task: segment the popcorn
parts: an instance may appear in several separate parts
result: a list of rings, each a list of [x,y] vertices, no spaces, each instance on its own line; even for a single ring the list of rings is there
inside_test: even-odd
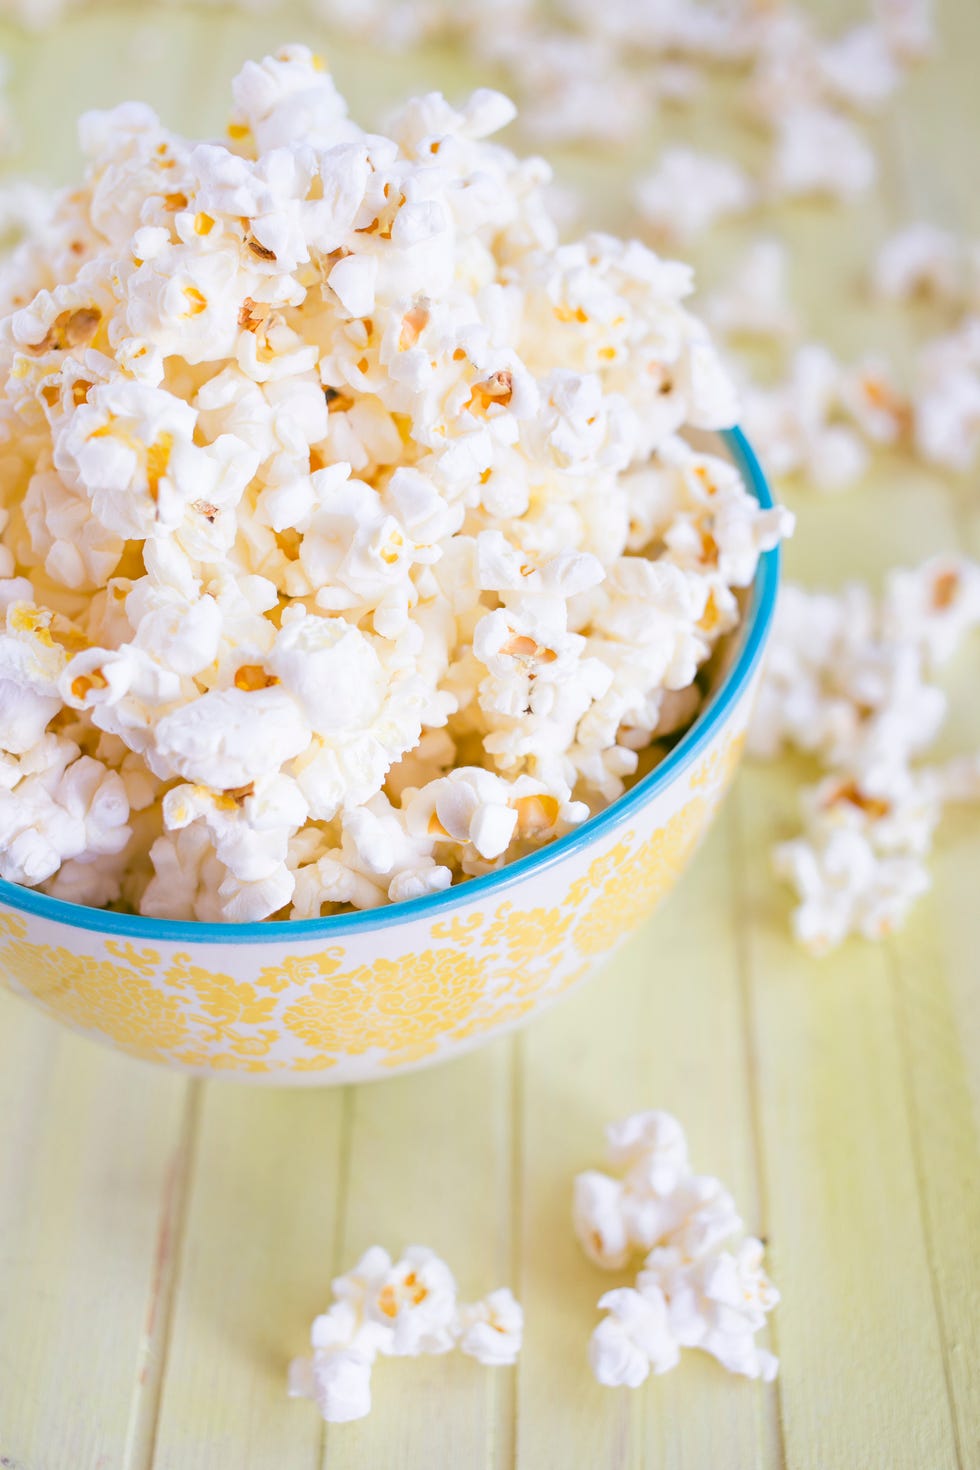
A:
[[[598,1303],[606,1315],[592,1334],[588,1358],[599,1383],[638,1387],[650,1373],[665,1373],[679,1362],[680,1347],[698,1347],[712,1354],[730,1371],[768,1380],[776,1376],[777,1359],[757,1346],[754,1339],[779,1297],[761,1268],[762,1246],[757,1240],[745,1240],[734,1255],[721,1247],[742,1228],[733,1200],[718,1180],[692,1174],[685,1138],[678,1121],[665,1112],[646,1112],[628,1117],[607,1127],[607,1152],[611,1163],[628,1171],[621,1181],[592,1170],[575,1177],[572,1223],[589,1258],[608,1269],[622,1269],[640,1250],[647,1255],[634,1287],[608,1291]]]
[[[870,458],[861,437],[849,426],[838,421],[841,404],[842,369],[829,350],[818,344],[805,344],[794,353],[787,381],[773,388],[746,387],[743,420],[754,445],[775,477],[801,472],[818,490],[843,491],[863,476]]]
[[[637,1280],[637,1294],[646,1300],[661,1296],[666,1303],[668,1328],[678,1346],[699,1348],[713,1355],[728,1371],[770,1382],[778,1375],[778,1359],[755,1343],[754,1334],[764,1328],[767,1315],[779,1301],[779,1294],[762,1269],[763,1243],[751,1237],[743,1241],[735,1254],[725,1251],[690,1260],[675,1248],[653,1250]]]
[[[523,1311],[509,1289],[501,1287],[476,1304],[463,1306],[459,1309],[456,1330],[460,1350],[486,1366],[512,1365],[516,1362],[521,1348],[523,1335]]]
[[[702,234],[724,216],[746,212],[755,202],[755,192],[747,175],[732,162],[684,147],[676,146],[665,149],[657,169],[641,178],[636,184],[635,195],[638,210],[659,237],[675,241],[689,241]]]
[[[821,195],[848,201],[866,192],[874,182],[877,170],[874,154],[855,126],[844,117],[824,106],[807,104],[792,107],[777,121],[776,142],[769,175],[769,189],[775,198]]]
[[[679,1343],[669,1328],[667,1304],[663,1294],[653,1289],[643,1292],[629,1287],[606,1292],[597,1304],[607,1315],[593,1332],[589,1346],[589,1361],[596,1379],[605,1386],[639,1387],[652,1372],[662,1373],[676,1366],[680,1359]]]
[[[446,1353],[456,1347],[489,1367],[516,1363],[523,1336],[523,1311],[508,1289],[499,1289],[473,1305],[457,1305],[455,1282],[446,1264],[428,1248],[412,1246],[395,1262],[381,1246],[370,1247],[357,1265],[331,1283],[335,1301],[326,1313],[316,1318],[311,1329],[312,1358],[297,1358],[289,1365],[288,1395],[313,1399],[326,1422],[344,1422],[367,1416],[371,1407],[370,1376],[377,1354],[396,1357]]]
[[[971,760],[952,764],[947,770],[913,764],[937,735],[946,713],[946,698],[926,675],[950,658],[964,635],[980,623],[980,571],[964,557],[939,555],[916,569],[892,571],[878,605],[863,587],[849,586],[837,597],[784,587],[766,672],[750,731],[750,751],[769,758],[787,744],[814,755],[831,773],[802,794],[802,835],[775,848],[775,872],[794,888],[800,903],[792,918],[795,936],[816,954],[827,953],[853,932],[877,940],[894,932],[931,881],[925,863],[945,801],[975,798]]]
[[[11,882],[36,885],[50,878],[64,861],[110,855],[124,847],[129,837],[129,805],[122,779],[99,761],[81,753],[74,741],[48,734],[24,756],[17,758],[0,751],[0,877]]]
[[[873,0],[872,13],[883,30],[894,55],[906,61],[916,61],[932,52],[935,41],[933,11],[933,0]]]
[[[326,1422],[342,1423],[366,1417],[371,1411],[371,1359],[358,1351],[339,1347],[327,1352],[315,1352],[313,1359],[295,1359],[289,1364],[288,1396],[315,1400],[322,1417]]]
[[[938,555],[912,569],[896,569],[889,574],[881,613],[885,637],[895,643],[913,643],[918,646],[928,669],[938,669],[953,656],[964,637],[980,624],[980,566],[961,555]]]
[[[795,337],[798,327],[796,316],[789,299],[787,286],[788,253],[784,245],[774,238],[762,237],[755,240],[737,263],[726,283],[708,296],[704,306],[705,318],[716,333],[724,337],[744,335],[781,342]]]
[[[406,103],[382,135],[361,131],[317,57],[295,45],[241,70],[226,143],[195,143],[172,134],[140,103],[86,116],[80,130],[89,173],[0,269],[0,436],[11,463],[0,514],[0,588],[12,609],[0,642],[1,738],[22,822],[42,799],[33,770],[18,764],[65,728],[141,819],[116,831],[59,832],[15,871],[158,916],[232,922],[317,915],[424,896],[536,850],[622,793],[647,745],[686,726],[699,709],[698,672],[741,617],[737,594],[791,523],[783,513],[761,512],[730,465],[690,449],[682,434],[734,422],[735,390],[705,329],[686,309],[689,268],[601,233],[561,246],[546,203],[549,169],[487,140],[515,116],[510,100],[484,88],[457,109],[435,93]],[[613,42],[585,34],[556,39],[526,64],[552,71],[577,109],[593,84],[584,72]],[[710,210],[747,206],[752,190],[718,164]],[[57,802],[72,761],[51,764],[45,798]],[[688,47],[716,45],[691,16],[678,25]],[[704,185],[695,178],[684,208],[704,210]],[[59,881],[56,854],[75,866]]]
[[[961,473],[973,466],[980,448],[980,317],[967,317],[957,332],[928,344],[917,357],[918,380],[914,397],[914,441],[916,450],[927,462]]]
[[[881,939],[898,929],[917,898],[930,887],[928,873],[919,855],[928,850],[940,810],[927,781],[922,784],[903,771],[885,788],[880,780],[863,788],[855,781],[831,776],[803,795],[805,821],[803,837],[777,846],[774,855],[775,872],[795,888],[801,903],[792,916],[794,932],[801,943],[818,955],[838,946],[850,932],[872,939]]]
[[[821,49],[819,65],[823,84],[830,95],[847,104],[865,110],[877,110],[892,96],[901,81],[901,72],[886,32],[874,23],[856,27]]]
[[[962,263],[960,246],[952,233],[927,223],[914,223],[890,236],[879,249],[872,266],[871,281],[874,292],[883,299],[907,301],[917,296],[932,296],[940,300],[956,300],[962,291]]]

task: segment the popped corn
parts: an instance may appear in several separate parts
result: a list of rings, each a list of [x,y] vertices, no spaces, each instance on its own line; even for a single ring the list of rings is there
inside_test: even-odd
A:
[[[607,1269],[621,1270],[641,1251],[646,1256],[634,1288],[620,1288],[602,1295],[598,1305],[606,1314],[590,1338],[589,1360],[598,1382],[611,1386],[639,1386],[651,1372],[662,1374],[678,1364],[681,1347],[698,1347],[716,1357],[729,1371],[770,1380],[777,1374],[777,1360],[754,1341],[780,1296],[761,1268],[763,1245],[751,1238],[744,1240],[734,1255],[723,1247],[742,1226],[730,1194],[717,1179],[693,1174],[681,1125],[669,1114],[655,1110],[628,1117],[606,1128],[609,1163],[627,1170],[621,1180],[593,1170],[575,1177],[572,1223],[588,1257]]]
[[[780,600],[764,678],[750,731],[749,751],[769,759],[788,746],[815,757],[829,774],[801,793],[803,832],[775,848],[775,872],[793,887],[800,902],[793,915],[793,931],[803,945],[818,955],[830,951],[852,933],[879,940],[896,930],[931,882],[926,862],[945,804],[977,799],[976,760],[968,755],[940,767],[916,763],[937,736],[946,715],[946,696],[931,676],[952,656],[964,636],[980,624],[980,566],[959,555],[939,555],[914,569],[893,569],[878,602],[863,585],[849,585],[836,596],[785,586]]]
[[[687,147],[673,146],[664,150],[657,168],[639,179],[634,187],[637,209],[659,237],[672,241],[688,242],[704,233],[723,217],[743,213],[752,207],[756,194],[748,175],[730,160],[698,152]]]
[[[355,1267],[332,1282],[334,1301],[328,1311],[315,1319],[311,1331],[312,1357],[293,1359],[288,1370],[288,1395],[314,1400],[326,1422],[345,1422],[366,1416],[371,1411],[371,1369],[378,1354],[394,1357],[445,1353],[456,1348],[487,1366],[511,1365],[517,1361],[523,1338],[523,1311],[508,1288],[497,1289],[476,1304],[458,1304],[454,1278],[445,1263],[427,1247],[411,1246],[397,1262],[381,1246],[372,1246]]]
[[[835,492],[848,488],[863,476],[869,464],[868,448],[859,432],[845,420],[842,396],[845,371],[832,353],[822,344],[806,343],[795,350],[785,380],[770,388],[746,382],[743,388],[744,421],[746,430],[774,477],[800,473],[820,491]]]
[[[776,142],[768,183],[773,196],[777,198],[823,195],[843,200],[854,198],[869,189],[876,178],[877,166],[874,152],[856,126],[846,117],[822,104],[792,106],[777,122]]]
[[[494,868],[557,837],[624,792],[643,748],[677,734],[698,713],[700,669],[735,625],[760,555],[791,529],[786,512],[761,512],[730,464],[689,446],[683,432],[733,423],[735,393],[704,327],[685,308],[692,272],[638,244],[598,234],[561,246],[546,202],[549,168],[486,140],[515,115],[508,98],[481,89],[457,110],[436,93],[409,101],[382,136],[360,130],[318,58],[297,45],[242,68],[225,143],[195,143],[167,131],[148,107],[133,103],[81,120],[88,173],[0,268],[0,435],[7,472],[0,509],[0,582],[7,629],[0,637],[6,877],[157,916],[234,922],[327,913],[417,897]]]
[[[905,227],[889,237],[878,250],[871,269],[871,283],[875,294],[885,299],[906,301],[920,295],[936,297],[941,300],[957,300],[963,289],[963,261],[960,245],[952,233],[926,222],[918,222]]]
[[[705,318],[713,330],[723,338],[742,335],[781,342],[794,339],[798,332],[798,322],[788,291],[789,256],[786,247],[778,239],[762,236],[755,240],[738,260],[724,283],[707,296],[703,309]]]

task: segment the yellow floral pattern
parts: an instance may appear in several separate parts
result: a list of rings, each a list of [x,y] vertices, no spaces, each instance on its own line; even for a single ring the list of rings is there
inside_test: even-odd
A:
[[[69,933],[82,950],[85,936],[41,920],[35,936],[24,914],[0,910],[0,977],[55,1016],[134,1055],[191,1069],[331,1080],[333,1075],[353,1080],[425,1060],[516,1022],[575,984],[655,907],[687,864],[739,760],[743,736],[735,734],[710,747],[688,778],[689,800],[658,826],[615,832],[610,846],[595,856],[584,871],[573,858],[566,861],[574,877],[532,877],[515,889],[531,906],[510,899],[486,911],[465,911],[412,930],[416,945],[408,954],[372,955],[369,945],[383,946],[383,932],[309,954],[280,954],[270,946],[206,945],[192,953],[173,945],[143,948],[92,933],[89,954],[42,941]],[[210,968],[216,954],[229,971]]]

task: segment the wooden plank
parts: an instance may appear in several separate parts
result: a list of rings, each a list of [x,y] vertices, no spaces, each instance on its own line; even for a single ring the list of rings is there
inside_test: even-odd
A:
[[[508,1285],[520,1296],[512,1243],[512,1153],[514,1134],[515,1043],[504,1039],[474,1055],[438,1069],[360,1088],[352,1096],[353,1118],[347,1203],[336,1256],[338,1270],[350,1268],[369,1245],[382,1244],[394,1254],[410,1243],[429,1246],[446,1260],[457,1279],[461,1300],[474,1301],[498,1286]],[[378,1361],[373,1376],[374,1413],[367,1420],[328,1428],[323,1470],[358,1470],[375,1465],[388,1470],[412,1470],[419,1465],[473,1467],[511,1466],[514,1369],[490,1369],[457,1353],[445,1356]]]
[[[975,1256],[980,1235],[980,1151],[968,1080],[968,1066],[947,979],[942,903],[932,899],[923,904],[891,955],[907,1089],[907,1099],[920,1204],[922,1210],[937,1315],[942,1333],[942,1365],[953,1404],[959,1462],[964,1468],[980,1460],[980,1279]]]
[[[529,1029],[525,1041],[522,1255],[528,1338],[520,1369],[518,1464],[528,1470],[555,1470],[572,1465],[692,1467],[780,1465],[776,1390],[727,1377],[718,1366],[691,1352],[677,1370],[634,1391],[602,1388],[592,1378],[585,1357],[600,1293],[631,1278],[602,1272],[584,1259],[570,1229],[571,1182],[576,1171],[603,1165],[603,1127],[613,1119],[647,1107],[664,1107],[683,1120],[696,1169],[720,1176],[733,1191],[750,1230],[768,1233],[759,1198],[753,1143],[753,1122],[735,938],[730,816],[726,814],[667,906],[622,950],[602,977]]]
[[[937,889],[893,954],[858,944],[820,966],[800,955],[785,937],[786,901],[767,874],[767,846],[779,825],[793,822],[793,769],[749,774],[740,789],[741,831],[730,813],[673,901],[597,983],[526,1034],[443,1071],[360,1090],[351,1102],[350,1207],[342,1208],[343,1103],[339,1097],[206,1090],[158,1415],[172,1250],[153,1260],[182,1219],[181,1165],[167,1195],[168,1158],[186,1158],[193,1120],[182,1083],[100,1054],[4,1001],[0,1006],[0,1100],[5,1104],[0,1207],[0,1452],[33,1470],[146,1465],[178,1467],[315,1465],[322,1437],[313,1409],[281,1397],[285,1365],[326,1296],[329,1277],[375,1238],[397,1247],[415,1237],[445,1253],[470,1294],[508,1280],[528,1306],[528,1342],[519,1377],[455,1359],[379,1366],[373,1419],[329,1432],[327,1466],[505,1465],[537,1470],[585,1464],[739,1470],[780,1464],[779,1405],[792,1470],[853,1470],[863,1463],[934,1470],[977,1459],[975,1130],[980,1091],[976,818],[953,818],[934,861]],[[604,1121],[652,1103],[673,1107],[688,1128],[696,1162],[730,1182],[753,1227],[771,1233],[773,1272],[785,1296],[774,1326],[784,1374],[777,1390],[739,1383],[698,1357],[634,1395],[594,1385],[583,1358],[597,1295],[610,1282],[581,1259],[566,1223],[572,1173],[599,1160]],[[766,222],[787,240],[811,329],[851,355],[876,342],[907,353],[909,320],[861,300],[860,276],[883,225],[923,210],[976,229],[978,205],[961,160],[975,101],[975,13],[963,0],[943,8],[948,37],[941,66],[921,70],[883,132],[884,191],[848,213],[806,205],[773,213]],[[223,80],[241,60],[294,35],[320,39],[292,5],[272,16],[218,16],[136,7],[76,16],[42,40],[14,40],[15,101],[25,120],[24,167],[73,173],[73,118],[84,105],[141,94],[192,131],[219,128],[227,105]],[[980,506],[967,487],[884,457],[860,493],[837,499],[791,490],[804,529],[788,556],[791,572],[812,583],[872,575],[964,538],[980,552]],[[362,116],[419,84],[462,91],[477,75],[444,51],[384,58],[345,43],[329,51]],[[626,226],[622,177],[660,141],[654,136],[616,166],[576,153],[567,162],[591,191],[591,218]],[[699,256],[714,275],[756,222],[724,231]],[[951,742],[976,741],[977,705],[968,696],[952,720]],[[694,119],[697,142],[722,148],[715,104]],[[954,675],[967,686],[979,671],[971,656]],[[155,1290],[160,1304],[148,1339],[144,1315]]]
[[[957,1464],[954,1426],[943,1369],[943,1341],[933,1293],[907,1096],[905,1065],[888,954],[883,948],[853,941],[826,964],[802,954],[787,934],[785,902],[774,889],[766,860],[780,812],[790,814],[796,793],[789,770],[750,770],[737,794],[742,834],[742,873],[748,967],[775,1277],[786,1293],[777,1326],[782,1359],[783,1419],[788,1464],[795,1470],[819,1470],[852,1464],[858,1452],[893,1470],[944,1470]]]
[[[187,1085],[179,1079],[107,1052],[31,1014],[23,1004],[6,995],[0,997],[0,1113],[4,1120],[0,1173],[0,1259],[3,1263],[3,1289],[0,1295],[0,1456],[24,1470],[121,1470],[127,1460],[127,1445],[141,1416],[141,1373],[157,1352],[165,1321],[165,1287],[169,1260],[168,1239],[186,1161]]]
[[[159,1417],[146,1433],[144,1457],[126,1470],[232,1470],[313,1469],[318,1459],[323,1428],[314,1406],[286,1399],[286,1368],[290,1357],[307,1351],[310,1321],[328,1300],[333,1267],[348,1096],[342,1090],[270,1091],[218,1083],[206,1087],[180,1258]]]

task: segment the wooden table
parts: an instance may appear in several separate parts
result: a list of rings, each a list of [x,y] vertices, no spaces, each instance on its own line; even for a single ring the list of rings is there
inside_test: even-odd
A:
[[[980,826],[974,813],[948,818],[933,865],[935,889],[894,944],[851,943],[829,961],[808,960],[787,938],[788,899],[768,875],[769,844],[792,825],[796,784],[807,773],[791,764],[746,770],[693,870],[667,906],[594,984],[521,1034],[444,1068],[360,1089],[293,1092],[190,1082],[108,1054],[4,997],[0,1009],[0,1461],[5,1470],[416,1470],[519,1466],[523,1470],[743,1470],[969,1470],[980,1465],[980,1197],[976,1131],[980,1092]],[[604,1390],[592,1381],[584,1355],[599,1293],[611,1283],[581,1258],[568,1225],[572,1173],[600,1161],[605,1121],[649,1105],[674,1110],[688,1130],[696,1166],[729,1182],[751,1228],[768,1237],[772,1272],[784,1295],[773,1326],[783,1372],[774,1388],[730,1378],[700,1354],[636,1392]],[[917,75],[878,129],[883,188],[852,212],[798,206],[767,221],[791,243],[798,284],[814,331],[848,354],[875,342],[904,351],[911,319],[872,311],[860,298],[860,271],[882,229],[922,213],[980,236],[978,16],[975,0],[945,4],[943,58]],[[524,1302],[529,1330],[519,1370],[488,1371],[463,1358],[381,1363],[375,1374],[375,1413],[364,1423],[324,1431],[312,1406],[285,1400],[285,1367],[328,1298],[329,1279],[373,1242],[430,1244],[450,1261],[467,1295],[507,1282]],[[3,31],[26,140],[21,166],[71,176],[73,118],[83,106],[140,94],[181,127],[215,129],[225,110],[225,82],[245,56],[317,31],[297,20],[129,8],[76,17],[39,39]],[[975,491],[896,459],[880,459],[865,489],[840,498],[791,493],[802,523],[788,559],[793,576],[830,584],[959,543],[980,554],[980,502]],[[475,73],[448,53],[381,59],[331,45],[341,82],[365,107],[424,83],[462,91]],[[950,749],[975,747],[980,720],[980,649],[975,645],[955,663]],[[622,178],[601,156],[566,156],[567,170],[591,189],[594,219],[623,223]],[[690,126],[700,144],[720,140],[720,116],[707,107]],[[734,228],[703,253],[708,274],[746,232]]]

